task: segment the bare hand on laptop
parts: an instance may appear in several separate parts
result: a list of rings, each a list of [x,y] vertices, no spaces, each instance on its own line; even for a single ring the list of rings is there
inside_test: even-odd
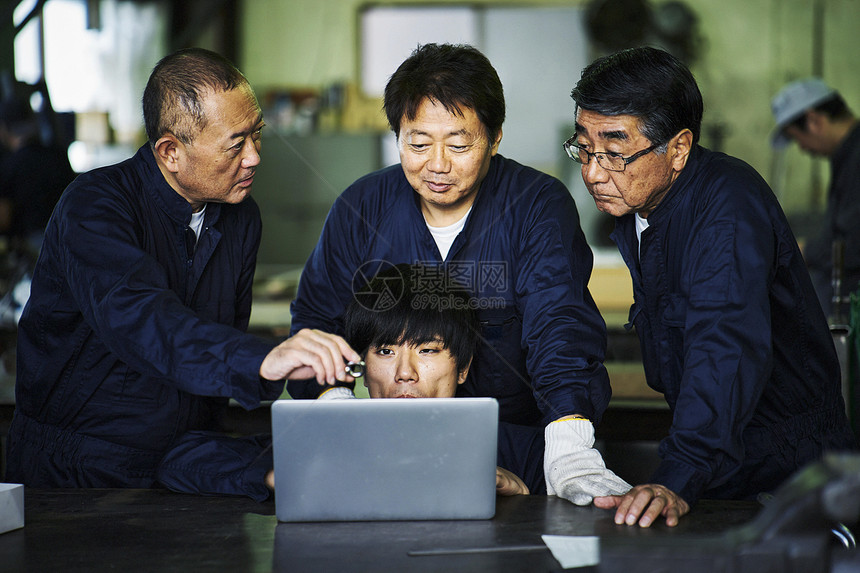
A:
[[[521,479],[513,473],[508,470],[497,466],[496,471],[496,491],[497,495],[509,496],[518,495],[529,495],[529,489]]]
[[[267,380],[300,379],[315,378],[320,385],[333,384],[337,381],[350,382],[355,380],[345,372],[344,360],[358,362],[362,357],[352,350],[343,338],[314,329],[303,329],[274,348],[266,357],[260,367],[260,376]]]

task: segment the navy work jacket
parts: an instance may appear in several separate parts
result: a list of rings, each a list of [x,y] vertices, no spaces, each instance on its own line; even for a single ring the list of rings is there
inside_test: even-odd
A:
[[[670,433],[660,446],[661,463],[651,481],[667,486],[692,504],[703,494],[718,498],[747,498],[772,489],[797,469],[820,456],[825,449],[847,449],[853,445],[841,395],[839,366],[832,338],[793,234],[776,199],[765,181],[747,163],[696,146],[677,180],[647,220],[649,225],[637,243],[634,215],[620,217],[612,236],[631,272],[635,299],[629,316],[640,338],[647,384],[664,395],[674,415]]]
[[[492,396],[500,402],[500,420],[530,426],[576,412],[598,422],[610,399],[609,381],[603,363],[606,345],[605,325],[588,290],[593,258],[582,232],[573,198],[559,180],[496,154],[492,160],[462,232],[456,238],[443,265],[475,298],[481,326],[481,340],[466,382],[459,387],[457,396]],[[292,309],[292,332],[309,327],[342,334],[342,317],[353,293],[384,264],[421,263],[439,269],[444,262],[421,212],[417,196],[398,164],[360,178],[337,199],[327,218],[319,243],[307,262]],[[320,387],[313,382],[290,381],[288,387],[292,397],[313,397]]]
[[[284,385],[260,380],[258,368],[275,343],[245,334],[250,314],[253,276],[261,231],[259,209],[251,198],[237,205],[208,204],[199,241],[190,257],[185,234],[192,215],[190,205],[166,183],[147,144],[127,161],[79,176],[64,193],[47,227],[44,244],[33,275],[31,295],[19,324],[15,416],[9,433],[8,478],[35,487],[151,487],[156,465],[171,443],[188,430],[209,428],[230,397],[248,409],[279,395]]]

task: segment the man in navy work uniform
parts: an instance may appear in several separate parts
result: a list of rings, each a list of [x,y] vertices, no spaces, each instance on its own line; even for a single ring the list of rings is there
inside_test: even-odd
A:
[[[416,49],[391,76],[384,93],[384,109],[397,141],[401,163],[360,178],[339,197],[330,211],[319,242],[307,262],[292,309],[292,327],[343,333],[342,317],[352,295],[384,263],[420,263],[430,269],[443,269],[466,287],[477,302],[482,336],[466,381],[457,388],[457,396],[491,396],[499,400],[501,421],[547,427],[546,457],[549,490],[580,504],[590,504],[593,496],[626,491],[630,486],[607,469],[595,448],[593,424],[599,422],[611,395],[603,362],[606,343],[604,323],[587,288],[593,257],[579,226],[574,201],[560,181],[497,154],[505,113],[503,89],[497,74],[485,56],[470,46],[427,44]],[[316,385],[291,381],[288,387],[293,398],[315,397]]]
[[[166,57],[153,69],[142,100],[148,140],[130,160],[79,176],[65,191],[49,223],[32,280],[31,296],[19,324],[15,414],[9,431],[7,479],[34,487],[154,487],[156,469],[164,453],[189,430],[213,429],[231,397],[247,409],[280,396],[285,376],[316,377],[322,384],[346,379],[343,361],[360,359],[341,338],[315,331],[301,332],[279,345],[245,334],[250,314],[252,283],[261,229],[259,209],[249,195],[259,160],[262,115],[256,97],[242,74],[219,54],[192,48]]]
[[[571,94],[576,104],[576,135],[563,144],[573,160],[582,164],[582,177],[599,210],[617,217],[613,237],[631,273],[635,298],[629,317],[640,338],[647,384],[664,394],[674,416],[670,432],[660,445],[661,462],[648,484],[635,486],[626,495],[594,499],[596,506],[616,509],[615,522],[649,527],[661,514],[671,527],[699,498],[754,499],[758,493],[771,491],[803,465],[820,457],[825,450],[854,448],[840,389],[840,371],[831,335],[798,246],[776,199],[765,181],[745,162],[698,146],[703,102],[692,73],[674,56],[653,48],[635,48],[602,58],[588,66]]]

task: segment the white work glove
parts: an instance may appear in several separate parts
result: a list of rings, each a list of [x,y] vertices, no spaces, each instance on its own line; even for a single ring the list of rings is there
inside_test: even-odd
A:
[[[321,394],[317,399],[322,400],[355,399],[356,397],[350,388],[340,386],[336,386],[328,389]]]
[[[581,506],[591,504],[594,497],[613,495],[621,495],[632,489],[630,485],[611,471],[607,469],[599,452],[593,448],[594,442],[594,431],[592,423],[585,419],[568,419],[553,422],[547,425],[545,432],[545,444],[544,467],[547,491],[547,495],[556,495]]]

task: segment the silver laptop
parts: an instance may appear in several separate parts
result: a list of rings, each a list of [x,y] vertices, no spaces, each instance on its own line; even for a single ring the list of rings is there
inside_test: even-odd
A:
[[[279,521],[444,520],[451,519],[490,519],[495,513],[495,477],[498,423],[498,402],[491,398],[427,398],[423,399],[357,399],[324,401],[278,400],[272,404],[272,417],[276,515]]]

